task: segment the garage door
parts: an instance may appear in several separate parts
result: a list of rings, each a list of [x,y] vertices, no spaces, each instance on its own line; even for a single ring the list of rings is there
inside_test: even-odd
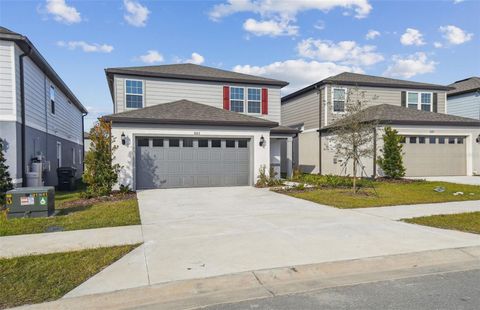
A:
[[[441,136],[406,136],[404,141],[405,143],[403,149],[405,153],[404,157],[404,161],[407,176],[453,176],[466,175],[466,152],[465,137]]]
[[[192,187],[229,186],[249,185],[250,175],[250,154],[249,147],[250,141],[246,139],[225,139],[217,138],[205,139],[172,137],[138,137],[136,141],[136,181],[137,189]]]

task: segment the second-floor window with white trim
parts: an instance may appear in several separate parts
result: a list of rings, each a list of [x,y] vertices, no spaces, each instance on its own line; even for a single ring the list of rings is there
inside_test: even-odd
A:
[[[433,94],[429,92],[407,92],[407,104],[408,108],[416,109],[426,111],[432,111],[433,99]]]
[[[248,113],[260,114],[261,112],[261,89],[259,88],[248,88],[248,96],[247,100],[248,104]]]
[[[143,81],[137,80],[126,80],[125,83],[125,92],[126,108],[142,108],[143,106],[143,95],[144,97],[143,88]]]
[[[240,87],[231,87],[230,90],[230,110],[235,112],[239,112],[243,113],[244,111],[244,104],[245,102],[244,97],[245,99],[244,92],[244,88]]]
[[[55,114],[55,90],[54,86],[50,86],[50,110],[52,114]]]
[[[333,108],[333,112],[340,113],[341,113],[345,112],[346,98],[347,94],[347,90],[344,88],[333,88],[332,93]]]

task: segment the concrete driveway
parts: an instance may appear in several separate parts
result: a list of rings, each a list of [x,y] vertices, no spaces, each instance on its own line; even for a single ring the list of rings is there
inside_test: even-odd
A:
[[[151,190],[138,192],[144,244],[69,293],[66,297],[71,297],[186,279],[208,277],[245,271],[397,254],[439,249],[480,245],[480,236],[414,225],[393,221],[384,217],[348,210],[340,210],[260,189],[249,187],[232,187],[228,188],[206,188]]]
[[[424,179],[428,181],[437,181],[454,183],[470,185],[476,185],[480,186],[480,176],[442,176],[444,177],[438,176],[434,176],[436,177],[410,177],[413,179]]]

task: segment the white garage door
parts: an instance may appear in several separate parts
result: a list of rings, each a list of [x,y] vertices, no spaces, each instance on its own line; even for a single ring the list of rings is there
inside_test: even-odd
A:
[[[457,176],[466,175],[466,150],[465,137],[451,136],[406,136],[403,147],[404,155],[404,161],[407,176]]]

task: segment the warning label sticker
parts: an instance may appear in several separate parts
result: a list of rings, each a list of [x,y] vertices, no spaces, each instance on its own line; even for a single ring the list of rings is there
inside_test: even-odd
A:
[[[48,199],[47,201],[47,197],[41,197],[39,201],[40,205],[44,206],[45,204],[46,206]]]
[[[27,205],[33,205],[34,203],[34,197],[28,196],[24,197],[20,197],[20,203],[22,206]]]

